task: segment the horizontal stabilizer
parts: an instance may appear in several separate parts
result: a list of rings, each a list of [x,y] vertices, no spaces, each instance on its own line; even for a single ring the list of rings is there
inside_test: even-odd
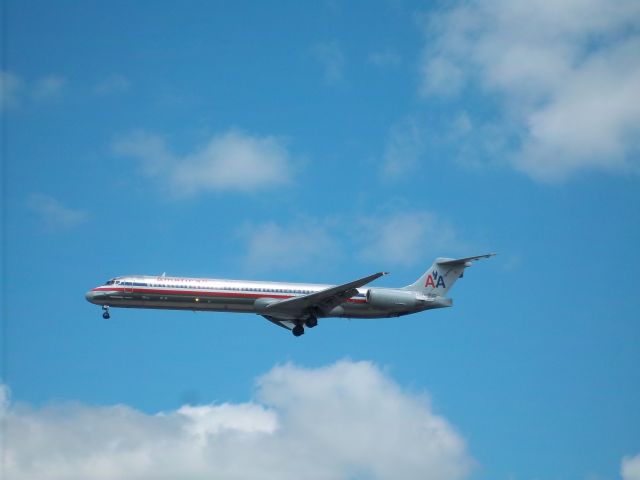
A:
[[[490,253],[486,254],[477,256],[469,257],[458,259],[447,259],[442,261],[438,260],[436,263],[439,265],[454,266],[461,265],[465,265],[470,262],[479,260],[489,258],[496,255],[496,253]]]

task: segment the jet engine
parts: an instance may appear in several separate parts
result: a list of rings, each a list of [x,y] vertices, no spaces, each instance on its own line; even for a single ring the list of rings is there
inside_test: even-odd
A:
[[[416,292],[395,290],[373,289],[368,289],[366,296],[366,302],[375,307],[386,309],[402,309],[415,307],[417,304]]]

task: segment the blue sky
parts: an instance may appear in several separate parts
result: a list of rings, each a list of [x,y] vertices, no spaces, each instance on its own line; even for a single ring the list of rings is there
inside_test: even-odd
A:
[[[1,71],[3,130],[3,305],[2,408],[7,478],[252,478],[298,478],[313,471],[317,478],[640,479],[640,298],[637,293],[640,235],[639,143],[640,133],[640,9],[636,1],[490,2],[268,2],[3,2],[4,57]],[[375,284],[396,287],[415,281],[437,256],[468,256],[492,251],[500,256],[475,264],[452,291],[456,307],[397,319],[370,321],[326,320],[299,340],[258,316],[113,309],[111,321],[103,321],[98,308],[84,301],[84,292],[113,276],[135,273],[341,283],[381,270],[393,273]]]

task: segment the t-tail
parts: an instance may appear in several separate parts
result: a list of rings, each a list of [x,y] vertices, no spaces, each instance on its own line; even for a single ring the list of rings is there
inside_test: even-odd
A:
[[[445,297],[447,293],[458,279],[462,277],[465,268],[471,266],[473,261],[490,257],[495,255],[495,253],[491,253],[482,255],[457,259],[445,258],[437,258],[431,267],[414,283],[403,288],[406,290],[416,291],[428,296],[436,296]]]

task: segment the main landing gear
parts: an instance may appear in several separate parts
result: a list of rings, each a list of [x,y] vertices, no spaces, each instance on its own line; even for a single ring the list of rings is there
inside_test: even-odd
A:
[[[305,333],[304,327],[310,328],[314,328],[318,323],[317,317],[310,317],[303,322],[301,321],[297,321],[296,325],[293,327],[292,332],[294,336],[299,337]]]
[[[293,326],[292,332],[294,336],[298,337],[304,334],[304,328],[302,324],[297,324],[294,328]]]
[[[105,320],[110,318],[109,307],[108,305],[103,305],[102,307],[103,313],[102,315]]]

